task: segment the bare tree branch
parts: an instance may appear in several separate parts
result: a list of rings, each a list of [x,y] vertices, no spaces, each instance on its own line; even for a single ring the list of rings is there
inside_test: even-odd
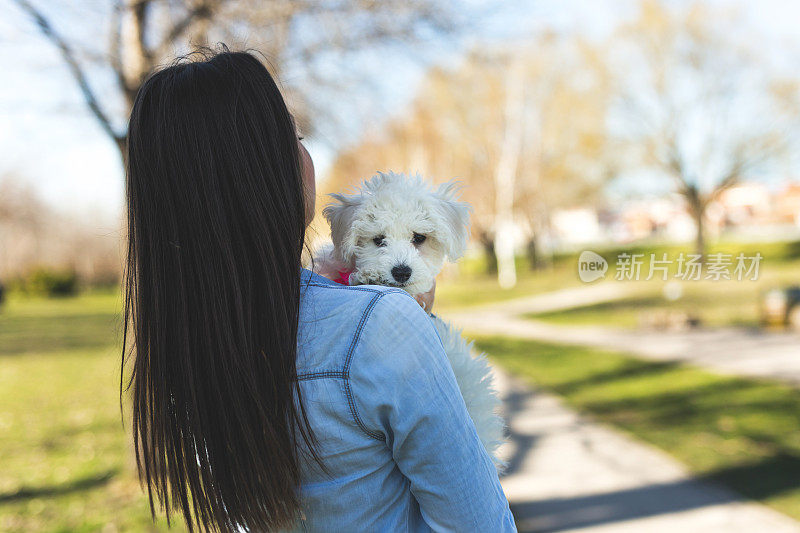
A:
[[[337,83],[333,77],[323,75],[323,69],[314,64],[316,58],[331,51],[349,53],[366,49],[375,44],[420,41],[433,30],[453,29],[455,25],[452,15],[447,17],[436,0],[387,0],[379,2],[330,2],[326,0],[283,0],[268,2],[261,0],[110,0],[108,50],[101,53],[95,50],[83,51],[57,32],[42,10],[31,4],[37,0],[14,0],[23,10],[32,17],[45,37],[56,46],[80,89],[87,104],[105,132],[116,142],[124,158],[125,131],[115,131],[110,106],[102,106],[104,96],[93,91],[88,81],[89,64],[93,61],[109,69],[115,77],[116,89],[126,105],[123,115],[130,108],[142,83],[150,72],[177,49],[182,51],[194,44],[206,44],[209,37],[238,44],[246,34],[250,45],[261,49],[275,62],[273,68],[277,77],[287,80],[286,89],[297,94],[297,116],[318,117],[322,114],[308,112],[316,106],[309,82],[313,79],[330,90]],[[318,31],[298,33],[294,28],[299,20]],[[286,79],[284,72],[292,72]]]
[[[108,117],[102,109],[93,91],[88,82],[87,78],[72,49],[67,43],[54,29],[46,17],[27,0],[14,0],[20,7],[32,17],[40,30],[50,42],[58,48],[72,76],[77,83],[86,103],[104,130],[119,147],[124,143],[125,136],[117,133],[114,129]]]
[[[201,20],[208,21],[212,19],[222,3],[222,1],[206,0],[199,2],[193,7],[180,19],[172,25],[156,48],[156,55],[163,55],[168,53],[169,47],[177,40],[184,37],[194,23]]]
[[[648,160],[644,164],[662,170],[672,180],[676,192],[682,195],[697,225],[696,247],[699,254],[704,250],[703,221],[707,206],[755,171],[775,163],[789,148],[791,136],[780,124],[797,124],[797,111],[777,112],[779,102],[770,91],[770,85],[792,85],[759,68],[757,59],[732,44],[727,34],[707,22],[708,17],[693,17],[691,11],[676,11],[654,2],[646,4],[647,12],[623,29],[612,43],[624,54],[626,65],[620,65],[620,90],[623,95],[620,110],[627,121],[625,139],[644,148]]]
[[[121,26],[122,22],[123,6],[120,0],[115,0],[111,16],[111,29],[109,39],[109,59],[110,65],[115,74],[118,83],[121,87],[125,87],[125,81],[122,74],[123,70],[122,61],[121,38]]]

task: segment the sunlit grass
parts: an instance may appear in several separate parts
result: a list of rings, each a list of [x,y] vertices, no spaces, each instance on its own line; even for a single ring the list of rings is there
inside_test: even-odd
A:
[[[0,355],[21,354],[29,352],[50,352],[58,350],[89,348],[94,349],[113,344],[117,339],[120,322],[119,314],[120,298],[117,292],[95,292],[71,298],[56,298],[52,299],[26,298],[15,294],[0,311]]]
[[[689,245],[647,245],[609,250],[597,250],[610,262],[606,280],[621,284],[633,292],[631,296],[618,301],[559,311],[530,315],[530,318],[561,324],[602,325],[631,328],[646,324],[665,313],[683,313],[700,319],[702,324],[710,326],[756,326],[759,322],[760,303],[766,290],[800,284],[800,244],[792,242],[748,244],[727,243],[715,244],[709,248],[709,253],[744,254],[749,257],[759,253],[763,256],[757,280],[726,280],[676,281],[681,289],[680,297],[669,301],[664,294],[665,281],[659,279],[634,281],[616,281],[614,266],[617,255],[622,252],[646,254],[649,264],[649,254],[654,253],[659,259],[664,252],[669,260],[676,260],[680,253],[692,253]],[[518,283],[513,289],[500,289],[495,276],[484,273],[482,260],[478,258],[463,260],[459,277],[451,278],[444,276],[437,287],[436,306],[444,314],[450,309],[500,301],[567,288],[586,286],[579,280],[577,273],[577,254],[564,254],[556,257],[546,269],[532,271],[521,258],[517,260]],[[643,279],[648,273],[646,264],[642,269]],[[670,274],[670,280],[677,270],[674,264]]]
[[[676,363],[643,361],[617,353],[595,349],[494,337],[478,339],[477,345],[506,370],[562,397],[569,405],[592,415],[595,419],[623,430],[660,448],[685,464],[700,478],[725,485],[752,499],[758,500],[794,518],[800,518],[800,390],[772,382],[719,376],[696,368]]]
[[[120,295],[114,291],[91,293],[65,299],[29,299],[13,293],[0,311],[0,532],[73,531],[143,531],[167,529],[163,520],[151,526],[147,502],[136,480],[129,436],[121,425],[118,398]],[[567,397],[575,405],[659,445],[699,472],[722,480],[790,514],[789,507],[800,508],[795,479],[800,479],[797,463],[798,432],[796,393],[780,386],[712,376],[703,372],[637,362],[617,355],[581,349],[546,348],[547,345],[496,340],[483,346],[492,350],[497,361]],[[495,278],[482,274],[480,261],[465,261],[458,279],[443,279],[437,290],[436,307],[444,309],[490,302],[580,285],[575,268],[575,256],[564,256],[544,271],[531,271],[519,260],[519,283],[513,290],[499,290]],[[706,295],[700,294],[691,304],[699,309],[727,308],[737,313],[755,300],[752,285],[713,285]],[[790,283],[800,270],[796,256],[777,246],[765,253],[764,285]],[[643,284],[644,298],[656,298],[641,305],[656,305],[660,288]],[[629,366],[634,369],[643,368],[627,377],[614,376]],[[610,316],[618,311],[604,308],[595,314]],[[607,384],[598,378],[611,373]]]
[[[756,327],[759,323],[759,301],[764,292],[756,285],[730,287],[710,283],[702,284],[682,283],[683,294],[679,299],[672,301],[664,297],[662,285],[645,284],[632,296],[617,300],[557,311],[524,315],[529,318],[565,325],[597,325],[627,328],[645,327],[678,316],[697,319],[704,326],[733,326]]]
[[[661,317],[676,313],[699,319],[701,325],[714,327],[721,326],[757,327],[760,322],[760,306],[765,293],[770,289],[800,284],[800,260],[766,262],[757,281],[722,280],[718,281],[674,281],[680,289],[680,296],[672,301],[665,296],[665,282],[657,280],[639,282],[625,281],[627,287],[635,289],[633,295],[619,300],[545,313],[529,314],[529,318],[567,325],[597,325],[630,328],[650,324]]]
[[[52,300],[12,298],[0,313],[0,481],[0,532],[65,531],[152,531],[167,529],[164,520],[154,527],[150,522],[148,505],[136,478],[130,439],[121,423],[118,390],[119,384],[119,355],[116,333],[118,298],[114,293],[84,295],[77,298]]]
[[[495,276],[484,272],[481,267],[482,261],[478,259],[469,259],[456,276],[443,276],[437,284],[435,305],[439,310],[443,310],[502,301],[519,297],[575,286],[580,283],[574,270],[560,264],[537,271],[531,270],[523,260],[517,260],[517,283],[512,289],[501,289]]]

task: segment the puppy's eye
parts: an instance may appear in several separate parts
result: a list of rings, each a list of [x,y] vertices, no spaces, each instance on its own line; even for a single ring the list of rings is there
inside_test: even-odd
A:
[[[374,244],[379,247],[381,247],[385,246],[385,236],[381,235],[374,238],[373,239]]]
[[[426,241],[427,236],[422,234],[421,234],[414,232],[412,240],[413,244],[417,245],[421,244]]]

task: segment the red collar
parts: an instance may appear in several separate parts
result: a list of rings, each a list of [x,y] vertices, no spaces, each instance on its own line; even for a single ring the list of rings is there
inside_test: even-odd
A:
[[[337,270],[337,277],[332,280],[335,282],[344,285],[349,285],[349,278],[353,271],[345,269],[346,270]]]

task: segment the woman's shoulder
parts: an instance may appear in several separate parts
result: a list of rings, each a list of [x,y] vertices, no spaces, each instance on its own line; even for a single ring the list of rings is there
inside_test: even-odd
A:
[[[388,333],[386,329],[394,332],[401,337],[428,329],[433,330],[430,318],[415,299],[403,290],[390,288],[389,290],[383,291],[375,301],[375,305],[370,317],[371,330],[378,330],[378,333]]]
[[[403,291],[392,291],[381,294],[364,323],[356,348],[352,364],[357,373],[359,369],[365,375],[374,377],[378,375],[386,377],[391,380],[404,375],[447,365],[444,351],[441,340],[431,319],[422,309],[415,299]]]
[[[403,414],[415,413],[420,417],[430,416],[435,418],[445,412],[451,413],[464,408],[454,375],[443,346],[432,320],[421,308],[414,298],[402,293],[387,293],[379,299],[365,325],[348,365],[347,377],[354,397],[353,407],[355,419],[367,434],[382,441],[406,423],[398,419]]]
[[[396,328],[392,325],[393,317],[408,315],[415,316],[416,320],[426,321],[427,317],[413,298],[400,289],[380,286],[347,286],[336,283],[316,274],[304,271],[301,292],[301,304],[298,334],[298,370],[302,367],[316,371],[325,370],[343,371],[356,347],[363,342],[370,343],[373,335],[379,339]]]
[[[369,307],[374,307],[378,301],[388,297],[388,301],[395,302],[388,305],[399,305],[397,298],[414,302],[413,298],[401,289],[375,285],[365,285],[351,286],[338,283],[311,271],[304,270],[301,279],[301,307],[323,308],[332,307],[338,312],[343,312],[352,317],[357,310],[367,311]]]

